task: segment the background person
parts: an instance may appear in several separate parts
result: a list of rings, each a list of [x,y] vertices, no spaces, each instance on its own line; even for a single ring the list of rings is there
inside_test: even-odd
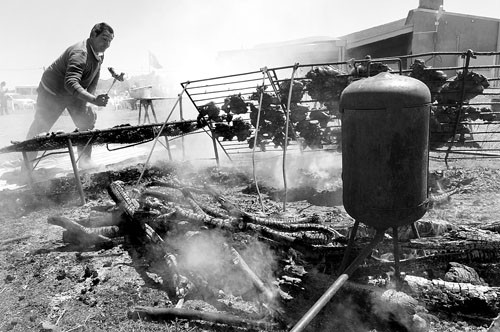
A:
[[[0,115],[7,115],[8,113],[8,109],[7,100],[8,98],[6,93],[7,93],[6,81],[2,81],[0,84]]]
[[[91,29],[90,37],[67,48],[44,72],[37,90],[38,94],[35,110],[34,119],[28,131],[26,139],[30,139],[40,133],[49,131],[66,108],[79,131],[93,130],[96,120],[96,114],[87,103],[103,107],[107,105],[109,98],[107,94],[94,95],[99,79],[101,65],[104,57],[104,53],[109,47],[114,37],[114,30],[107,23],[98,23]],[[80,168],[90,168],[95,166],[91,160],[92,145],[90,145],[84,150],[79,145],[78,150]],[[37,156],[37,152],[31,152],[27,154],[30,162]]]

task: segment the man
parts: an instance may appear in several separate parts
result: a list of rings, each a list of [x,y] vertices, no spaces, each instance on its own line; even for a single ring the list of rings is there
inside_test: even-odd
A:
[[[108,49],[114,37],[114,30],[107,23],[98,23],[92,28],[89,38],[73,45],[66,49],[61,56],[52,63],[44,72],[37,90],[38,94],[34,119],[27,134],[27,139],[31,139],[38,134],[49,131],[66,108],[79,131],[93,130],[96,120],[96,115],[92,108],[87,106],[87,103],[105,107],[110,97],[106,94],[94,95],[99,78],[100,68],[103,61],[104,52]],[[84,151],[79,145],[78,150],[80,168],[92,168],[93,164],[90,159],[92,147],[88,146]],[[37,152],[27,154],[30,161],[36,158]]]
[[[0,115],[7,115],[8,113],[7,98],[7,94],[6,96],[7,91],[6,82],[4,81],[3,80],[0,84]]]

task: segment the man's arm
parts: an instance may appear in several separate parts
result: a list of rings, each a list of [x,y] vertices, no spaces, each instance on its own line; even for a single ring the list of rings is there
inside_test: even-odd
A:
[[[74,52],[69,58],[65,78],[65,87],[70,93],[78,98],[96,105],[99,106],[106,106],[108,99],[105,95],[96,96],[90,92],[94,92],[96,87],[99,76],[99,73],[96,74],[88,90],[83,87],[80,82],[81,82],[85,66],[86,66],[86,54],[82,52]]]

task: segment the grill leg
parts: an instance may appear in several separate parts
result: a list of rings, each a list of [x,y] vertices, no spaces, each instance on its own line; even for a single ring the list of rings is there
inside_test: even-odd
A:
[[[145,124],[146,123],[151,123],[149,116],[149,105],[147,101],[145,101],[144,104],[144,119],[143,123]]]
[[[151,110],[152,113],[156,124],[157,123],[158,123],[157,117],[155,111],[155,109],[154,109],[152,100],[149,101],[149,102]]]
[[[22,153],[24,165],[24,170],[25,168],[26,172],[28,183],[31,188],[33,188],[34,182],[33,175],[33,171],[32,167],[33,167],[27,153],[23,151]]]
[[[72,140],[68,138],[67,144],[70,157],[72,165],[75,178],[76,185],[80,196],[82,206],[86,203],[85,197],[80,179],[78,168],[76,163],[76,159],[74,153],[73,146],[71,141]]]
[[[170,162],[171,160],[172,162],[172,156],[169,143],[168,136],[164,136],[167,150]]]
[[[141,123],[141,115],[142,107],[142,103],[143,102],[139,101],[138,119],[138,125],[142,124]]]

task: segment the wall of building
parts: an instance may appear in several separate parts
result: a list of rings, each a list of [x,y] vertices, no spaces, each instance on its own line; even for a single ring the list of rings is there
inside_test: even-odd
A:
[[[412,47],[412,54],[417,54],[433,52],[464,52],[470,49],[477,52],[490,52],[498,50],[499,24],[498,20],[454,13],[443,13],[439,20],[439,25],[435,24],[437,16],[435,11],[425,10],[413,10],[408,18],[407,24],[413,24],[414,28],[411,49]],[[427,57],[428,63],[433,66],[446,67],[461,65],[461,59],[456,56],[442,56],[438,57]],[[495,60],[493,56],[489,59],[481,59],[479,64],[494,64]]]
[[[280,44],[263,46],[245,50],[241,50],[220,52],[216,60],[218,66],[227,72],[238,73],[249,71],[256,71],[263,67],[273,67],[290,66],[296,63],[305,64],[335,62],[339,61],[339,48],[336,44],[336,40],[333,39],[325,41]]]
[[[347,51],[347,58],[363,59],[366,55],[370,55],[374,58],[378,58],[391,57],[398,55],[405,55],[411,53],[411,42],[412,38],[411,34],[407,34],[383,40],[375,43],[364,45],[360,47],[352,48]]]
[[[418,54],[438,52],[464,52],[471,49],[477,52],[489,52],[500,51],[500,38],[499,34],[500,20],[457,13],[450,13],[438,8],[443,4],[443,0],[420,0],[419,8],[410,10],[406,18],[350,34],[339,39],[315,39],[272,44],[245,50],[221,52],[217,60],[219,66],[229,73],[257,70],[265,66],[272,67],[288,66],[297,63],[303,64],[336,62],[345,61],[351,58],[362,59],[367,55],[377,58],[392,57],[410,54]],[[462,64],[460,57],[455,55],[445,56],[441,55],[423,57],[427,64],[436,67],[455,67]],[[500,57],[492,57],[473,60],[477,65],[491,65],[500,63]]]

